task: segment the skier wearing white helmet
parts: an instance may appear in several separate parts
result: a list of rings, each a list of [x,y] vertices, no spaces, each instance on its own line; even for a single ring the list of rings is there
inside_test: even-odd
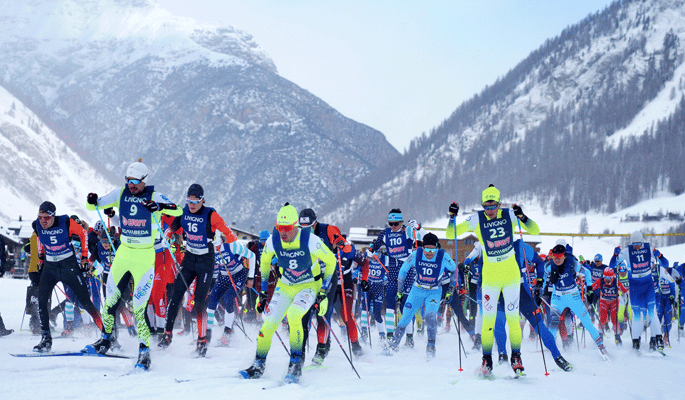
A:
[[[147,370],[150,365],[149,347],[150,343],[150,333],[144,316],[154,277],[154,263],[155,259],[154,240],[158,233],[155,221],[159,221],[162,214],[177,216],[182,215],[182,210],[163,195],[155,191],[153,186],[147,186],[146,183],[149,172],[147,166],[139,160],[128,165],[125,177],[125,186],[101,197],[94,193],[87,194],[87,208],[93,211],[96,207],[105,208],[115,207],[119,209],[121,232],[121,242],[113,262],[108,280],[104,319],[105,330],[101,339],[83,351],[105,353],[110,349],[114,322],[114,312],[117,308],[122,294],[132,278],[134,283],[133,304],[138,330],[139,344],[139,357],[136,367]]]

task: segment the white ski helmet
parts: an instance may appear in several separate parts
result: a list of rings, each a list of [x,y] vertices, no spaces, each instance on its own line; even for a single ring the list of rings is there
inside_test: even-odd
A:
[[[644,239],[642,234],[640,231],[636,231],[632,233],[630,237],[631,243],[643,243],[644,241]]]
[[[141,158],[139,160],[130,164],[127,168],[125,178],[132,178],[139,179],[146,183],[147,183],[148,169],[146,165],[142,163]]]

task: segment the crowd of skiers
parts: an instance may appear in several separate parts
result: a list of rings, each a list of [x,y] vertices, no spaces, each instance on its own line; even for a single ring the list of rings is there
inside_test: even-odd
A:
[[[604,339],[610,329],[615,345],[622,345],[622,336],[628,327],[634,350],[640,351],[640,336],[649,326],[649,350],[662,352],[669,343],[672,320],[677,318],[680,332],[683,328],[682,265],[670,262],[634,231],[626,248],[615,247],[606,266],[601,253],[586,261],[561,239],[548,253],[539,254],[515,235],[516,228],[538,235],[540,227],[517,206],[502,208],[499,190],[491,185],[482,192],[482,210],[458,223],[459,205],[449,205],[448,241],[470,231],[480,240],[465,260],[456,260],[441,247],[439,239],[414,220],[406,221],[401,209],[390,209],[387,226],[363,252],[350,243],[337,227],[318,221],[314,209],[297,210],[287,203],[278,211],[273,229],[260,232],[259,239],[242,245],[214,208],[206,206],[202,185],[191,184],[181,208],[148,184],[148,167],[139,160],[127,167],[124,186],[104,195],[89,193],[85,204],[100,217],[91,228],[76,216],[60,215],[49,200],[40,205],[28,251],[31,255],[26,310],[31,331],[42,336],[34,352],[50,352],[58,314],[63,316],[64,325],[61,335],[70,336],[79,325],[100,331],[101,337],[82,351],[94,354],[117,350],[119,328],[139,338],[137,368],[149,369],[152,343],[162,350],[172,345],[176,325],[186,335],[196,322],[198,357],[205,357],[215,323],[225,325],[218,344],[228,345],[235,328],[246,334],[244,322],[261,323],[253,364],[239,373],[248,380],[262,376],[273,336],[283,323],[288,325],[290,361],[285,380],[296,383],[302,372],[310,327],[316,329],[316,345],[311,364],[321,366],[330,349],[332,325],[344,326],[353,357],[364,355],[363,342],[378,340],[386,356],[394,355],[404,337],[406,347],[414,347],[415,330],[427,335],[426,357],[435,357],[437,329],[449,330],[452,317],[482,352],[481,374],[490,376],[493,366],[492,352],[496,345],[499,362],[510,362],[516,374],[523,375],[521,314],[530,324],[530,338],[538,336],[560,368],[569,372],[573,366],[562,356],[555,339],[558,331],[564,349],[569,347],[579,326],[596,342],[601,358],[610,358]],[[65,300],[51,308],[50,300],[58,288]],[[0,320],[0,335],[12,334]],[[507,330],[511,354],[506,353]],[[108,225],[116,217],[118,229]]]

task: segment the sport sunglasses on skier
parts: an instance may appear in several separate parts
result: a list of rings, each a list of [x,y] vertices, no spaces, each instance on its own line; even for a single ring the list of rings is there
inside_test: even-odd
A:
[[[388,224],[393,227],[398,226],[402,223],[400,222],[389,222]]]
[[[492,205],[483,205],[483,209],[486,210],[491,211],[497,209],[499,206],[499,202],[498,204]]]
[[[278,225],[277,223],[276,228],[278,232],[290,232],[295,228],[295,224],[285,225]]]
[[[198,199],[194,198],[187,198],[187,203],[192,204],[199,204],[202,200],[202,198]]]
[[[126,178],[126,184],[131,184],[136,185],[142,182],[142,181],[143,180],[139,179]]]

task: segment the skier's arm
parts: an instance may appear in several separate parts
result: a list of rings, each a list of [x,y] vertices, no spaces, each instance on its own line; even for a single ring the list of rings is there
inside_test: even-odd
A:
[[[322,242],[320,238],[313,234],[309,236],[309,248],[312,261],[312,265],[320,265],[317,260],[317,259],[321,261],[325,264],[325,270],[320,272],[323,274],[323,282],[325,283],[330,281],[330,277],[335,273],[337,264],[337,259],[335,254]]]
[[[474,232],[477,226],[478,220],[478,215],[472,215],[462,222],[456,225],[456,237],[464,233],[469,232]],[[453,240],[455,239],[455,228],[456,218],[450,218],[446,230],[446,238]]]
[[[532,220],[532,219],[528,217],[525,223],[517,218],[512,209],[508,209],[510,218],[512,222],[512,229],[515,229],[519,222],[521,223],[521,227],[527,232],[532,235],[537,235],[540,233],[540,229],[536,222]]]
[[[115,207],[119,208],[119,202],[123,188],[119,188],[121,189],[116,189],[112,191],[106,195],[102,197],[98,197],[97,205],[100,209],[104,209],[108,208]],[[95,210],[95,206],[87,202],[86,208],[91,211]]]
[[[219,216],[217,212],[212,212],[210,218],[211,231],[214,231],[218,230],[224,234],[226,238],[226,243],[230,243],[235,242],[237,238],[231,229],[227,227],[223,219]]]
[[[262,254],[260,258],[260,273],[262,278],[261,281],[261,290],[266,291],[268,286],[269,274],[271,267],[271,262],[273,258],[274,260],[276,254],[273,245],[273,240],[280,240],[280,236],[275,238],[272,236],[267,239],[267,240],[263,249]]]
[[[81,244],[81,250],[82,256],[81,260],[88,260],[88,250],[87,241],[84,229],[82,228],[80,224],[74,222],[70,219],[67,219],[68,228],[69,236],[76,235],[79,237]]]
[[[234,254],[238,255],[243,258],[248,260],[248,266],[249,264],[248,273],[248,278],[253,279],[255,274],[256,258],[255,254],[244,246],[236,241],[229,244],[231,250]]]
[[[402,292],[404,284],[405,278],[409,271],[415,264],[417,254],[415,250],[404,262],[401,267],[398,274],[398,281],[397,288],[398,292]]]

